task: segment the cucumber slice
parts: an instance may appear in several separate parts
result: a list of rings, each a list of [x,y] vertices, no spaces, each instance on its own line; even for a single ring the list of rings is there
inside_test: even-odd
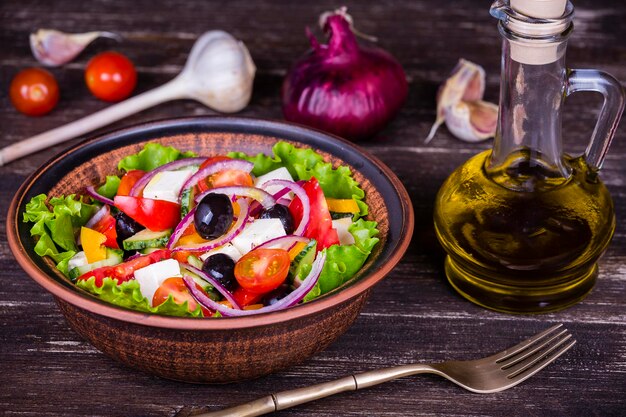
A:
[[[199,258],[193,255],[189,255],[187,259],[187,262],[191,265],[199,269],[202,269],[203,263],[203,261]]]
[[[307,275],[313,262],[315,259],[317,243],[316,240],[312,239],[293,260],[290,266],[289,275],[292,280],[295,287],[297,288],[301,283],[300,277],[303,277]]]
[[[123,241],[123,247],[125,251],[138,250],[142,250],[148,248],[162,247],[166,245],[171,234],[171,230],[168,230],[156,232],[148,229],[144,229]]]
[[[73,283],[78,277],[88,272],[101,267],[117,265],[123,261],[123,251],[121,250],[106,248],[107,256],[104,260],[98,261],[93,263],[80,266],[74,268],[69,271],[69,276]]]
[[[149,254],[163,249],[164,247],[163,246],[159,247],[148,247],[138,251],[143,255],[147,255]]]
[[[191,209],[191,204],[193,200],[193,195],[192,191],[193,187],[191,187],[183,190],[181,197],[181,218],[185,217],[189,212]]]
[[[331,218],[332,220],[336,220],[344,218],[349,218],[354,221],[355,214],[354,213],[340,212],[330,212]]]

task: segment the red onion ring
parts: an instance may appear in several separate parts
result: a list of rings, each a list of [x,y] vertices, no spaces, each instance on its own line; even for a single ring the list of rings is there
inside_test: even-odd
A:
[[[172,249],[173,247],[180,238],[188,227],[193,222],[196,209],[194,206],[183,218],[178,224],[175,228],[166,245],[166,249]]]
[[[199,276],[203,279],[208,282],[229,302],[230,302],[234,309],[242,310],[241,308],[228,289],[227,289],[220,283],[211,276],[203,271],[189,264],[185,263],[181,263],[182,266],[189,271]]]
[[[190,276],[183,276],[183,281],[193,296],[200,304],[209,309],[220,312],[223,316],[230,317],[244,316],[271,312],[290,307],[300,302],[306,295],[316,284],[323,269],[326,256],[325,252],[323,251],[318,253],[310,272],[299,287],[282,299],[275,303],[269,306],[254,310],[239,310],[227,307],[212,300],[195,287],[195,282]]]
[[[271,239],[254,248],[254,249],[263,248],[270,249],[275,248],[289,250],[299,242],[307,243],[311,240],[305,237],[293,235],[287,235]]]
[[[277,201],[275,202],[283,201],[279,204],[288,205],[288,204],[291,200],[287,200],[287,204],[283,204],[285,203],[284,199],[280,198],[291,191],[287,188],[283,188],[283,189],[272,195],[272,197]],[[259,213],[263,207],[256,201],[252,203],[251,208],[251,216],[256,217]]]
[[[110,210],[108,205],[104,205],[93,215],[85,225],[85,227],[90,228],[91,228],[95,225],[103,218],[110,213]]]
[[[173,246],[178,240],[186,228],[181,226],[182,222],[177,226],[175,231],[167,245],[167,248],[172,250],[172,252],[184,251],[199,252],[206,252],[229,243],[233,238],[240,234],[246,225],[249,214],[249,206],[245,199],[240,199],[236,201],[240,207],[240,213],[235,224],[231,227],[227,233],[216,239],[196,246],[181,246],[173,248]],[[185,218],[190,217],[193,222],[193,214],[195,211],[195,207]],[[174,240],[174,234],[178,235]]]
[[[145,187],[155,175],[161,172],[168,170],[174,170],[186,167],[193,165],[198,165],[204,162],[208,158],[199,157],[194,158],[187,158],[173,161],[156,168],[153,170],[148,172],[144,175],[134,184],[129,193],[130,196],[139,197],[142,191]]]
[[[302,186],[294,182],[286,180],[275,179],[264,182],[261,186],[262,188],[276,185],[285,187],[295,194],[301,201],[303,209],[302,218],[300,223],[293,234],[301,237],[309,224],[310,216],[310,202],[307,193],[302,187]]]
[[[95,200],[108,205],[114,206],[114,201],[108,198],[103,196],[97,192],[93,186],[89,186],[85,188],[86,192],[87,196],[88,195]]]
[[[276,204],[276,202],[272,195],[259,188],[246,186],[227,186],[223,187],[218,187],[211,189],[196,196],[194,200],[197,203],[208,194],[216,194],[233,195],[251,198],[258,201],[263,207],[267,208]]]
[[[186,181],[181,189],[179,196],[179,201],[184,190],[194,186],[201,180],[213,174],[223,170],[240,170],[249,173],[254,168],[254,163],[244,160],[233,159],[229,160],[218,161],[207,166],[199,170]]]

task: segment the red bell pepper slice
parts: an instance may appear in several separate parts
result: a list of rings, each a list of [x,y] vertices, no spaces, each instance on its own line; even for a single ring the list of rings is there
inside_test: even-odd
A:
[[[130,170],[122,176],[116,195],[125,196],[129,195],[131,190],[137,181],[145,175],[145,171],[139,170]]]
[[[114,201],[115,207],[145,227],[153,231],[163,231],[174,227],[180,222],[180,205],[169,201],[144,198],[140,197],[122,196],[114,196]]]
[[[106,214],[103,218],[98,221],[92,228],[94,230],[105,235],[107,239],[104,243],[104,246],[115,249],[119,249],[119,246],[117,242],[116,221],[114,217],[110,214]]]

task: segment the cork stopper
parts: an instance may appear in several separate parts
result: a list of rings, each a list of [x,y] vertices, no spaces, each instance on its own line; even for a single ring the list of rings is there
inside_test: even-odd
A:
[[[519,13],[533,18],[548,19],[555,19],[560,17],[564,14],[567,3],[567,0],[511,0],[511,7]]]

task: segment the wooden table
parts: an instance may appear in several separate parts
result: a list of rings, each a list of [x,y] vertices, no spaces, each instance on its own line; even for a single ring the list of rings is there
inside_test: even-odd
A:
[[[600,263],[601,272],[595,290],[582,303],[559,313],[530,316],[512,316],[484,310],[462,299],[448,286],[442,271],[443,255],[434,237],[431,216],[435,192],[454,167],[492,143],[470,144],[455,139],[443,128],[428,147],[422,142],[433,120],[435,90],[461,56],[481,64],[488,73],[487,99],[497,102],[501,43],[494,20],[488,14],[489,1],[408,1],[346,2],[360,31],[379,36],[379,44],[394,54],[406,69],[410,82],[410,96],[400,115],[383,133],[363,146],[387,163],[405,184],[415,207],[416,225],[414,237],[406,256],[389,277],[378,285],[354,326],[329,348],[300,365],[268,377],[242,383],[217,386],[178,383],[143,374],[116,363],[86,343],[67,326],[52,299],[20,269],[8,248],[4,220],[0,226],[0,412],[4,416],[172,416],[179,412],[184,416],[243,402],[280,390],[310,385],[356,372],[414,361],[439,361],[451,358],[468,359],[498,351],[552,324],[563,321],[579,340],[574,349],[531,380],[511,390],[492,395],[471,394],[435,376],[410,377],[360,392],[340,395],[279,413],[283,416],[486,416],[626,416],[626,164],[626,122],[622,123],[601,174],[615,200],[618,223],[614,240]],[[318,14],[342,4],[334,2],[239,1],[223,2],[172,0],[156,4],[155,0],[78,2],[69,0],[42,2],[25,0],[0,3],[0,147],[91,113],[107,105],[91,96],[83,83],[83,66],[97,52],[112,48],[129,55],[139,69],[138,93],[164,83],[179,71],[195,38],[204,31],[221,28],[246,42],[258,68],[252,102],[240,115],[281,120],[279,89],[288,66],[308,48],[303,27],[316,24]],[[19,69],[36,65],[28,46],[28,33],[41,26],[70,31],[111,30],[126,36],[123,43],[100,39],[71,64],[51,70],[60,82],[62,98],[56,110],[42,118],[29,118],[15,112],[7,95],[9,81]],[[603,69],[626,81],[626,6],[610,0],[578,0],[574,33],[567,53],[570,67]],[[592,131],[600,103],[599,96],[582,94],[568,98],[564,118],[564,145],[571,154],[583,152]],[[10,199],[22,181],[50,156],[83,139],[79,139],[0,167],[0,210],[4,219]],[[106,128],[111,129],[160,118],[216,114],[192,101],[178,101],[148,110]]]

